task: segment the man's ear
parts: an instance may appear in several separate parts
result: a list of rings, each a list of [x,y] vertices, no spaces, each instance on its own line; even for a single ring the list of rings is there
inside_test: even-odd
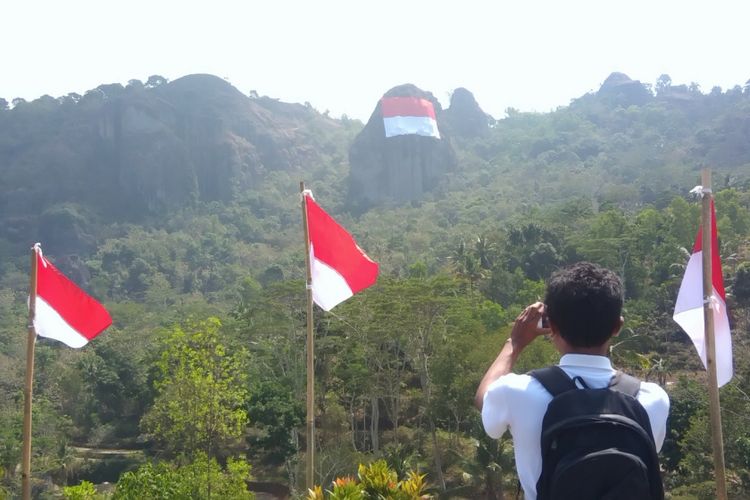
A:
[[[614,337],[618,336],[621,330],[624,323],[624,318],[621,316],[620,316],[618,324],[615,329],[615,330],[612,335],[612,337]]]
[[[559,335],[559,329],[555,323],[548,319],[548,326],[550,333],[550,335]]]

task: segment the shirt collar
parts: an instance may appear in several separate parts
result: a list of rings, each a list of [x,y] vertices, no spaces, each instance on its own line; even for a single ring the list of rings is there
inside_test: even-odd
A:
[[[607,356],[569,353],[562,356],[559,363],[559,366],[566,367],[573,367],[571,366],[594,368],[612,370],[611,360]]]

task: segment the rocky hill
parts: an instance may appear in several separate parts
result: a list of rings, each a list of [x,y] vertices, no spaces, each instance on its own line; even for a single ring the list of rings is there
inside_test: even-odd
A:
[[[0,237],[28,240],[39,238],[65,246],[64,251],[89,249],[94,241],[86,225],[100,217],[109,221],[135,221],[199,201],[231,202],[256,187],[272,171],[299,175],[312,165],[329,161],[332,153],[342,158],[346,142],[340,121],[330,119],[305,105],[284,103],[268,97],[246,96],[225,81],[212,75],[190,75],[168,83],[162,77],[151,77],[145,85],[134,79],[126,87],[116,84],[99,86],[82,96],[73,94],[55,99],[47,95],[32,102],[15,101],[12,109],[0,109]]]
[[[433,105],[440,137],[429,137],[413,134],[385,137],[382,101],[378,102],[367,124],[356,138],[350,149],[349,199],[352,206],[361,209],[384,203],[401,203],[420,199],[427,192],[432,190],[443,176],[457,167],[457,161],[448,130],[443,125],[443,112],[439,102],[433,95],[409,83],[391,89],[382,97],[414,97],[427,100]]]
[[[573,100],[571,105],[546,114],[523,113],[510,109],[507,117],[496,120],[484,112],[468,89],[456,89],[446,110],[431,93],[408,83],[386,91],[383,98],[414,97],[431,103],[439,136],[401,135],[386,137],[380,100],[364,128],[359,121],[332,119],[307,105],[286,103],[250,92],[247,96],[222,79],[209,75],[192,75],[170,82],[161,77],[100,86],[81,95],[45,96],[32,102],[0,100],[0,248],[41,240],[61,254],[89,255],[109,236],[102,229],[124,223],[153,226],[185,207],[237,205],[238,217],[253,212],[244,234],[263,239],[294,222],[296,213],[289,203],[301,178],[309,181],[333,211],[362,213],[372,207],[403,206],[446,194],[481,204],[553,203],[574,195],[591,199],[592,207],[611,202],[652,203],[682,190],[702,165],[712,165],[728,185],[742,181],[750,161],[750,88],[713,89],[706,94],[694,85],[675,85],[663,74],[654,87],[613,72],[596,91]]]
[[[453,136],[472,139],[470,138],[484,137],[488,134],[490,123],[494,122],[494,118],[483,111],[472,93],[467,89],[459,87],[452,93],[449,107],[444,114],[444,119],[446,126]]]

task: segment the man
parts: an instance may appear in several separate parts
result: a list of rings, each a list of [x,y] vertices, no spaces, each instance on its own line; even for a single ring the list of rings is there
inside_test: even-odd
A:
[[[537,496],[536,486],[542,470],[542,461],[540,441],[543,418],[553,396],[533,376],[510,373],[521,352],[537,337],[548,334],[555,347],[562,355],[558,366],[571,378],[580,377],[587,387],[595,389],[608,387],[615,372],[608,357],[610,340],[619,333],[623,323],[621,315],[623,301],[621,281],[613,272],[591,263],[581,262],[554,273],[548,283],[544,303],[538,302],[527,307],[516,319],[509,338],[481,381],[475,396],[475,405],[481,410],[484,427],[490,437],[499,438],[509,427],[514,443],[517,472],[527,500],[535,500]],[[657,452],[661,447],[665,437],[669,403],[668,396],[662,388],[652,383],[642,382],[635,398],[647,412]],[[548,328],[540,328],[543,318],[548,321]]]

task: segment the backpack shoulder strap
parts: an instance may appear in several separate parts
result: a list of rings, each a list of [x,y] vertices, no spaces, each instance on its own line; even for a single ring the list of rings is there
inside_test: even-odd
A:
[[[636,398],[640,389],[641,381],[635,377],[631,376],[620,371],[617,371],[613,376],[609,384],[609,389],[617,391],[628,395],[634,398]]]
[[[527,373],[540,382],[545,389],[554,397],[571,390],[575,390],[578,388],[573,380],[558,366],[551,366],[534,370]]]

